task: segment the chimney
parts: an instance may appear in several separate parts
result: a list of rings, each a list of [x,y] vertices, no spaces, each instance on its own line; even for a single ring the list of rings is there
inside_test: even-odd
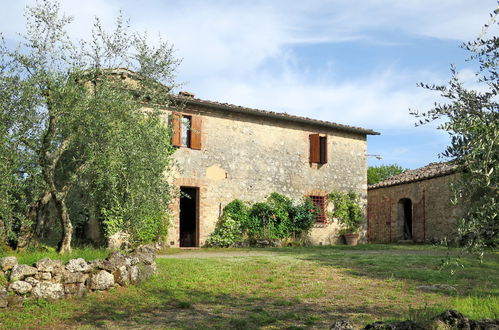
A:
[[[178,94],[179,96],[189,98],[194,98],[195,96],[194,94],[186,91],[180,91]]]

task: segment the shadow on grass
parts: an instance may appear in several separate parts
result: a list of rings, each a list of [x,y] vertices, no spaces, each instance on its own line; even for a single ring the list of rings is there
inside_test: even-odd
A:
[[[117,297],[100,301],[73,319],[68,320],[70,324],[77,324],[81,326],[131,328],[143,327],[148,328],[166,327],[170,328],[197,329],[209,328],[256,329],[265,326],[274,326],[280,328],[294,329],[316,327],[325,328],[338,319],[348,319],[352,318],[364,319],[370,315],[375,315],[381,318],[393,317],[394,311],[381,308],[374,305],[360,307],[347,307],[328,310],[319,304],[306,303],[295,299],[285,299],[262,297],[234,294],[214,294],[210,292],[192,289],[173,292],[168,290],[154,288],[143,290],[142,294],[147,296]]]
[[[442,261],[447,257],[447,251],[444,247],[432,249],[431,246],[413,246],[418,249],[412,250],[408,247],[394,246],[394,249],[389,249],[390,245],[362,245],[355,247],[341,246],[323,247],[283,248],[271,250],[282,255],[291,255],[300,259],[315,262],[323,266],[343,269],[348,275],[367,277],[384,281],[396,280],[413,281],[416,285],[433,284],[444,284],[455,286],[457,290],[444,290],[439,293],[453,296],[458,295],[499,296],[499,287],[497,281],[497,275],[499,271],[499,255],[495,253],[486,254],[481,264],[476,256],[468,256],[461,259],[463,267],[441,268]],[[457,249],[451,249],[450,261]]]

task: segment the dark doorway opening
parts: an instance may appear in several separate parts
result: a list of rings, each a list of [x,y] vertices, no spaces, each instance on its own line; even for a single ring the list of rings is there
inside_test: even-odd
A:
[[[409,198],[404,198],[399,201],[399,210],[402,214],[403,228],[403,239],[406,240],[412,240],[413,236],[412,225],[412,202]]]
[[[180,208],[180,247],[198,247],[198,206],[199,192],[198,188],[192,187],[181,187]]]

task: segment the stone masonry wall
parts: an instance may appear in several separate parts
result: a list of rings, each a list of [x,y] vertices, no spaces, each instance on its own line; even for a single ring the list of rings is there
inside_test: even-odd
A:
[[[222,111],[204,107],[188,108],[181,113],[189,115],[200,115],[202,119],[202,150],[195,150],[180,147],[173,155],[178,164],[179,172],[175,174],[175,183],[179,186],[191,186],[199,188],[200,201],[199,214],[199,243],[201,247],[212,231],[224,207],[234,199],[253,202],[262,201],[272,192],[277,192],[298,200],[307,195],[325,195],[332,191],[355,191],[361,195],[365,203],[367,198],[366,167],[366,135],[344,132],[314,125],[293,123],[243,114]],[[323,165],[309,164],[309,134],[327,134],[328,150],[328,163]],[[315,244],[334,244],[337,240],[337,222],[327,224],[316,224],[311,233],[311,241]],[[179,205],[178,200],[171,206],[175,215],[173,224],[170,229],[168,242],[173,246],[179,246]],[[170,111],[165,111],[165,121],[171,115]]]
[[[387,221],[391,221],[391,228],[387,228],[381,235],[387,237],[381,237],[371,242],[396,242],[402,239],[401,211],[398,204],[401,199],[406,198],[411,199],[413,207],[413,212],[425,218],[424,233],[425,241],[429,242],[441,240],[446,237],[451,239],[455,238],[457,227],[457,221],[463,215],[463,211],[461,207],[455,206],[450,204],[451,194],[450,184],[459,178],[459,174],[452,174],[426,180],[373,189],[368,190],[368,201],[370,213],[369,218],[369,231],[381,230],[384,228],[371,228],[371,226],[386,226]],[[376,214],[382,216],[376,224],[371,221],[376,218]]]
[[[119,252],[113,252],[104,260],[99,259],[88,262],[81,258],[70,260],[66,265],[60,260],[45,258],[38,261],[33,265],[18,264],[17,258],[12,256],[0,258],[0,276],[8,278],[8,283],[5,287],[0,286],[0,308],[11,307],[20,305],[24,299],[28,297],[50,299],[57,299],[74,296],[81,296],[89,292],[107,290],[117,286],[126,286],[130,284],[136,284],[155,274],[157,270],[155,260],[156,246],[146,245],[138,247],[128,255],[124,255]]]

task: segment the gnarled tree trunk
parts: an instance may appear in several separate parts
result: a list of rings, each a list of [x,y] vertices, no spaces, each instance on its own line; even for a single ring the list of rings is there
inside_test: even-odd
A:
[[[18,251],[23,251],[28,248],[35,247],[39,245],[38,236],[35,229],[39,225],[39,221],[43,221],[43,219],[40,219],[40,213],[49,202],[52,196],[50,192],[45,192],[40,199],[39,199],[31,205],[27,215],[27,223],[26,221],[22,223],[20,229],[16,249]]]
[[[61,196],[56,196],[59,195],[54,193],[52,194],[55,204],[61,222],[62,230],[63,228],[63,233],[60,243],[59,241],[58,252],[61,253],[71,252],[71,241],[73,232],[73,228],[72,224],[70,220],[69,213],[65,201],[65,195]]]

